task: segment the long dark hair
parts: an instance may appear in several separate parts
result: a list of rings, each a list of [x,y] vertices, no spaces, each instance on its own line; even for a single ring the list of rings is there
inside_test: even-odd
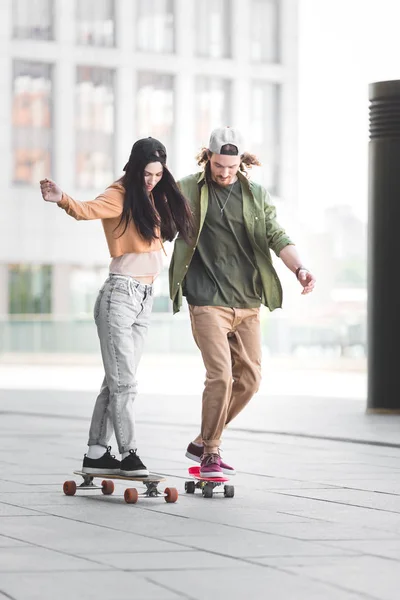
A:
[[[133,221],[141,236],[150,243],[158,237],[156,229],[160,229],[162,239],[172,241],[178,231],[185,242],[189,243],[194,231],[193,218],[188,202],[179,189],[174,178],[166,166],[166,149],[159,141],[153,138],[145,138],[138,141],[133,145],[129,160],[124,169],[125,173],[121,179],[125,192],[123,210],[120,221],[116,229],[123,228],[121,235],[125,232],[130,221]],[[154,205],[150,200],[144,184],[144,172],[146,165],[153,162],[160,162],[163,167],[163,174],[161,179],[152,191]]]

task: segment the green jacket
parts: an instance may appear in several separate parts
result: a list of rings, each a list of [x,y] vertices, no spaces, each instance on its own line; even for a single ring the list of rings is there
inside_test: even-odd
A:
[[[276,215],[276,209],[269,201],[269,196],[266,190],[261,185],[247,179],[240,171],[238,177],[241,183],[243,198],[243,214],[244,222],[260,273],[266,305],[271,311],[282,306],[282,288],[277,274],[272,264],[270,249],[278,256],[284,247],[293,243],[275,219]],[[185,177],[178,182],[180,189],[189,202],[194,216],[195,226],[193,241],[189,246],[179,235],[175,241],[174,249],[169,271],[170,295],[173,305],[174,314],[179,311],[182,304],[182,283],[188,270],[199,239],[206,215],[208,206],[208,187],[206,183],[204,170],[202,172]]]

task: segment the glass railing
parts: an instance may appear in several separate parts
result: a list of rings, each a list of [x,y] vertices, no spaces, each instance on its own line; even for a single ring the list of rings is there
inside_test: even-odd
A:
[[[262,319],[262,344],[272,354],[282,355],[299,354],[305,355],[325,354],[331,354],[336,356],[353,355],[362,356],[366,354],[366,320],[365,315],[356,320],[348,321],[342,319],[300,322],[290,318],[265,312]],[[10,315],[0,317],[0,354],[26,353],[99,354],[99,343],[95,324],[91,315],[78,318],[47,315]],[[152,353],[182,353],[198,351],[193,340],[188,315],[184,312],[173,315],[169,312],[153,312],[146,342],[146,351]]]

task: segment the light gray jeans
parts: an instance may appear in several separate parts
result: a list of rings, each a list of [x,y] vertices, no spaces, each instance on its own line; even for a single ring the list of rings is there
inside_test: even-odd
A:
[[[142,353],[153,303],[153,286],[140,283],[131,277],[111,274],[99,292],[94,309],[94,317],[99,337],[105,376],[94,409],[90,428],[88,445],[101,445],[106,447],[114,431],[120,453],[136,448],[134,411],[133,405],[137,392],[136,372]]]

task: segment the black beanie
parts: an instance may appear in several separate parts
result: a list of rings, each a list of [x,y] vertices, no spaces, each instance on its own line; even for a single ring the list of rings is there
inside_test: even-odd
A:
[[[150,137],[137,140],[132,148],[129,160],[123,170],[127,171],[128,167],[131,162],[137,165],[145,165],[152,162],[159,162],[164,166],[166,163],[167,155],[165,146],[158,140],[151,137]]]

